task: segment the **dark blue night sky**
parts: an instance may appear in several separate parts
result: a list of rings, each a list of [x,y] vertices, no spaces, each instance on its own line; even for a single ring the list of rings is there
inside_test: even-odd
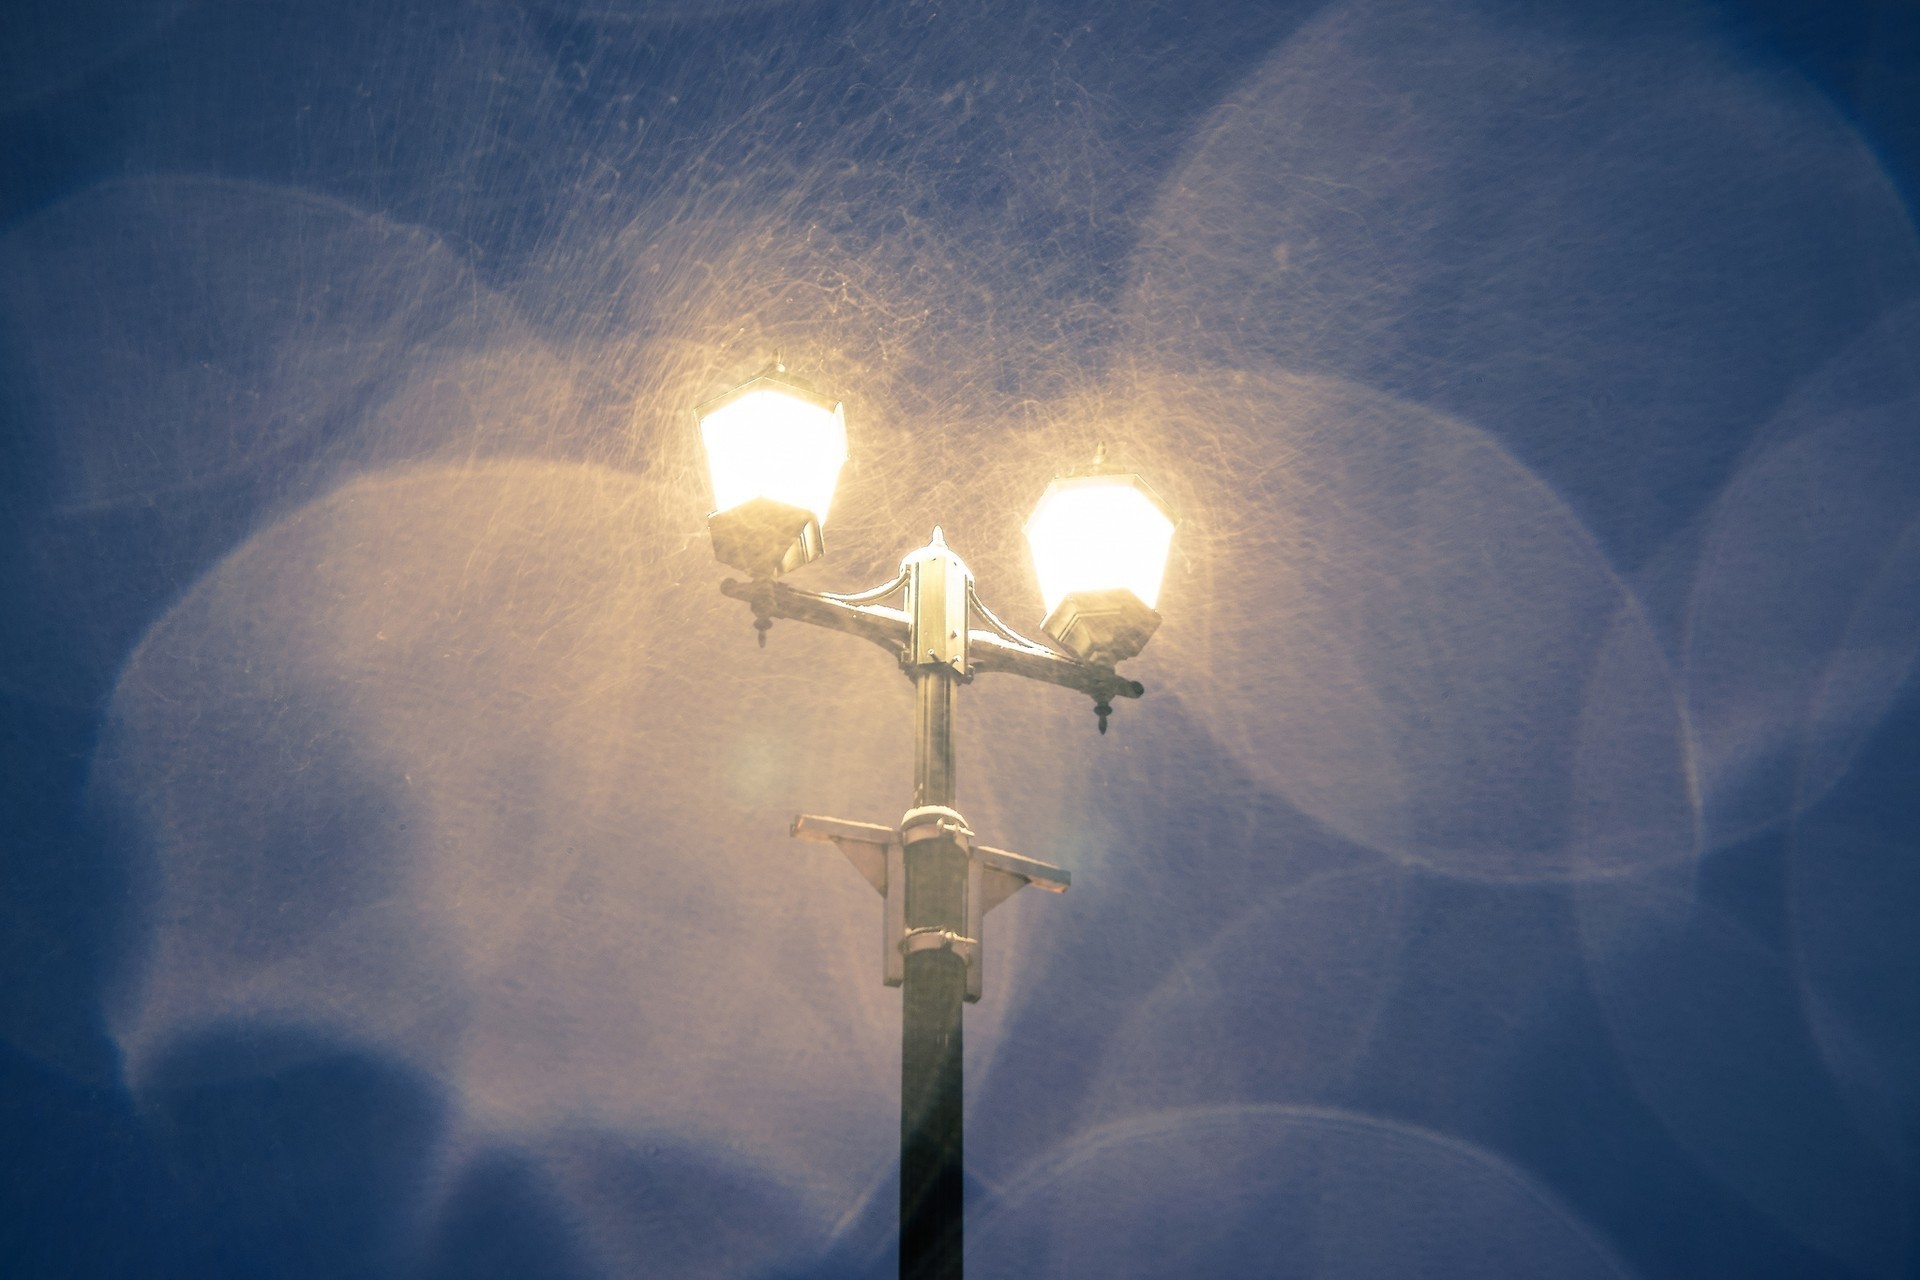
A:
[[[845,401],[851,454],[809,590],[867,588],[940,523],[996,612],[1032,631],[1041,612],[1020,526],[1049,479],[1104,443],[1180,513],[1158,632],[1105,738],[1077,695],[986,675],[963,693],[958,805],[983,840],[1070,867],[1071,894],[1023,894],[992,917],[985,1001],[968,1009],[968,1270],[977,1277],[1895,1277],[1920,1275],[1920,357],[1920,10],[1902,2],[1022,1],[480,0],[467,4],[15,0],[0,18],[0,1273],[10,1277],[884,1277],[893,1271],[900,997],[879,982],[877,899],[832,849],[786,839],[795,812],[891,823],[910,800],[912,688],[871,645],[782,623],[761,652],[706,540],[709,491],[690,410],[779,357]]]

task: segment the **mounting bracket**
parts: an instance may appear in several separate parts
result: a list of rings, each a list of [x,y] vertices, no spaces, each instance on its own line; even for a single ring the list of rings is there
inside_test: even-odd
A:
[[[941,806],[927,806],[907,811],[898,828],[811,815],[795,817],[790,832],[797,839],[834,844],[883,898],[882,977],[888,987],[904,983],[906,952],[930,948],[952,950],[966,961],[966,1001],[978,1002],[983,992],[984,915],[1028,884],[1058,894],[1070,888],[1070,872],[1052,864],[976,843],[957,810]],[[906,922],[906,860],[909,847],[925,839],[952,838],[968,855],[964,936],[947,930],[908,929]]]

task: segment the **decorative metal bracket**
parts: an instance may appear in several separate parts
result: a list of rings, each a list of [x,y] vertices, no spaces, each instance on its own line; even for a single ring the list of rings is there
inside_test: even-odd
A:
[[[898,828],[810,815],[795,817],[790,832],[797,839],[834,844],[883,898],[882,977],[888,987],[904,983],[906,952],[924,949],[946,949],[961,955],[966,964],[966,1001],[978,1002],[983,991],[984,915],[1028,884],[1058,894],[1070,887],[1070,875],[1066,870],[1038,860],[975,843],[961,816],[950,808],[931,806],[908,811]],[[921,839],[951,837],[968,853],[966,927],[964,936],[942,929],[910,929],[906,926],[905,863],[908,847]]]
[[[1114,698],[1142,698],[1145,686],[1118,674],[1111,666],[1084,661],[1015,632],[984,605],[968,576],[964,600],[944,597],[938,604],[948,632],[934,649],[934,661],[951,664],[963,681],[984,673],[1006,673],[1046,682],[1087,694],[1094,700],[1099,729],[1104,735]],[[859,636],[890,652],[909,674],[926,656],[915,652],[916,640],[930,629],[926,618],[914,619],[908,611],[880,603],[899,593],[911,596],[917,562],[911,556],[895,579],[877,588],[850,595],[806,592],[777,581],[726,579],[720,588],[724,595],[749,603],[762,641],[774,618],[787,619]],[[937,530],[927,550],[946,550]],[[956,644],[961,626],[966,627],[964,644]],[[987,625],[972,627],[976,617]]]

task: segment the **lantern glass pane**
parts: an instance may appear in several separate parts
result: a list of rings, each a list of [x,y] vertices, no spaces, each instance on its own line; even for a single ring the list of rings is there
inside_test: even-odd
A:
[[[1055,480],[1025,526],[1046,610],[1050,613],[1071,593],[1125,588],[1150,608],[1156,606],[1175,523],[1132,475],[1099,475]]]
[[[755,498],[766,498],[811,510],[824,528],[838,475],[848,453],[843,412],[839,403],[830,408],[773,386],[763,386],[746,393],[701,416],[701,428],[714,491],[714,511],[723,512]]]

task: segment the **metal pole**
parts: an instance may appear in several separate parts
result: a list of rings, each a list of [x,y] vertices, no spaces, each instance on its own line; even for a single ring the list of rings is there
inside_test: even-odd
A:
[[[961,1280],[963,1235],[963,1134],[962,1013],[966,979],[965,960],[953,950],[912,951],[905,957],[902,1031],[900,1265],[901,1280]],[[930,927],[965,934],[968,853],[949,836],[916,841],[905,854],[907,928]],[[956,682],[949,672],[931,667],[916,673],[920,769],[916,788],[926,804],[952,803],[952,714]]]
[[[900,1280],[960,1280],[963,1271],[963,1141],[962,1012],[966,986],[966,960],[951,949],[912,950],[905,957],[903,988],[900,1205]],[[924,661],[912,669],[916,696],[915,806],[952,806],[954,799],[954,715],[959,674],[945,661]],[[906,927],[910,930],[928,928],[966,935],[969,852],[950,836],[914,840],[904,851]],[[915,639],[916,659],[945,658],[953,638],[964,644],[964,612],[958,638],[944,622],[936,629],[933,617],[945,617],[949,592],[958,592],[957,607],[965,609],[965,568],[941,555],[918,569],[909,580],[908,616],[916,618]],[[933,549],[945,551],[937,529]]]
[[[956,705],[956,682],[949,668],[938,666],[920,667],[914,674],[916,699],[914,807],[938,805],[952,807],[955,797],[955,775],[953,730]]]

